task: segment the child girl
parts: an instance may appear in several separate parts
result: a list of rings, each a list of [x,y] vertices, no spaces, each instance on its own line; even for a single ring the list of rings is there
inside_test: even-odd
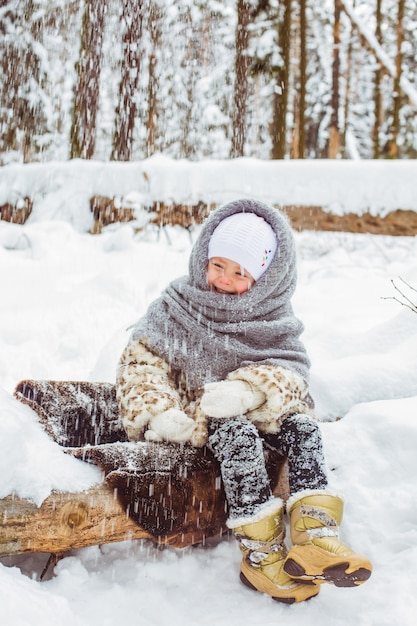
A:
[[[136,324],[120,361],[117,374],[117,395],[124,426],[130,440],[166,441],[210,447],[219,463],[228,505],[228,526],[233,530],[242,552],[241,579],[248,586],[285,603],[301,602],[318,594],[322,582],[343,586],[356,586],[368,579],[372,569],[370,562],[341,542],[338,535],[343,509],[343,499],[329,490],[319,427],[314,418],[313,403],[308,390],[309,359],[299,337],[304,327],[294,315],[290,301],[296,285],[296,262],[293,236],[286,219],[276,210],[254,200],[240,200],[228,204],[214,211],[204,224],[190,255],[189,275],[173,281]],[[272,495],[264,460],[264,449],[270,447],[288,459],[290,496],[286,504],[290,522],[292,546],[288,553],[284,545],[284,502]]]

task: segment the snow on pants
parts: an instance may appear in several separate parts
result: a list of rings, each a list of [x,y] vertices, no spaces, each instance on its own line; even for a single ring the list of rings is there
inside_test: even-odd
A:
[[[242,416],[228,419],[211,419],[209,423],[209,435],[208,444],[214,455],[220,464],[222,479],[229,508],[229,518],[250,517],[272,496],[270,484],[265,465],[264,454],[264,447],[273,449],[288,460],[290,494],[307,489],[325,489],[328,484],[320,429],[317,423],[307,415],[297,414],[284,419],[278,434],[261,434],[249,420]]]

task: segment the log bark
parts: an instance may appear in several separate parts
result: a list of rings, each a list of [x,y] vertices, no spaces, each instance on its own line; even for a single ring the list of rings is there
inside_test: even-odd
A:
[[[325,208],[315,205],[277,205],[278,208],[288,215],[292,227],[298,231],[308,230],[319,231],[342,231],[354,233],[367,233],[383,235],[417,236],[417,212],[412,210],[399,209],[389,212],[386,216],[372,215],[367,211],[362,214],[350,213],[339,215],[333,213]],[[197,224],[201,224],[215,207],[202,202],[195,205],[175,204],[166,204],[162,202],[155,202],[149,210],[153,214],[149,221],[161,227],[168,225],[178,225],[188,229]],[[112,222],[108,219],[109,211],[98,213],[93,228],[90,232],[94,234],[102,232],[103,227]],[[119,211],[110,211],[111,220],[118,221],[125,221],[123,209]]]
[[[6,203],[0,206],[0,219],[8,222],[22,225],[26,222],[30,215],[32,211],[33,203],[32,199],[26,196],[14,204],[10,203]]]
[[[395,210],[383,217],[365,212],[363,214],[349,213],[342,215],[335,215],[318,206],[304,206],[288,205],[280,208],[288,215],[292,227],[298,231],[308,230],[319,231],[335,231],[357,233],[365,233],[396,236],[417,236],[417,212],[410,210]]]

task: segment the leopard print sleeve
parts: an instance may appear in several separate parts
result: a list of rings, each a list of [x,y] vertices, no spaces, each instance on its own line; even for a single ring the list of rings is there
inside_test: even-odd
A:
[[[253,422],[261,432],[270,433],[277,433],[283,420],[288,416],[297,413],[303,413],[315,417],[312,400],[309,395],[308,385],[304,379],[294,372],[281,366],[265,363],[248,365],[233,371],[227,376],[227,380],[244,380],[254,389],[262,391],[266,397],[265,403],[245,415]]]
[[[181,409],[181,404],[179,396],[169,375],[169,366],[165,361],[148,350],[144,344],[138,341],[133,341],[128,344],[122,354],[119,362],[116,377],[116,393],[123,424],[129,439],[133,441],[143,440],[143,434],[152,418],[157,415],[169,409]]]

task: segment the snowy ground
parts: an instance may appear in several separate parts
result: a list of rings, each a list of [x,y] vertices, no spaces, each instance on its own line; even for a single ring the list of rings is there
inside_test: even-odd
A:
[[[0,559],[0,623],[7,626],[109,626],[115,623],[160,626],[180,624],[187,626],[300,625],[413,626],[417,612],[417,454],[417,315],[388,297],[396,295],[391,279],[401,286],[398,277],[417,285],[417,239],[345,234],[304,232],[296,235],[299,257],[299,286],[293,303],[306,328],[304,339],[312,359],[312,390],[320,413],[332,485],[346,497],[343,538],[371,559],[375,567],[371,579],[357,590],[323,586],[317,599],[288,608],[243,587],[238,578],[239,552],[233,540],[226,539],[214,547],[158,550],[148,542],[127,542],[75,551],[61,560],[48,580],[39,583],[38,576],[46,561],[46,554]],[[15,385],[23,378],[113,380],[116,361],[127,338],[126,330],[170,279],[186,272],[191,241],[188,233],[170,227],[166,233],[150,230],[135,236],[131,225],[110,227],[100,236],[90,236],[61,221],[38,220],[21,227],[0,222],[0,498],[12,492],[41,502],[52,489],[84,489],[99,479],[98,470],[66,456],[41,430],[33,413],[11,397]]]

